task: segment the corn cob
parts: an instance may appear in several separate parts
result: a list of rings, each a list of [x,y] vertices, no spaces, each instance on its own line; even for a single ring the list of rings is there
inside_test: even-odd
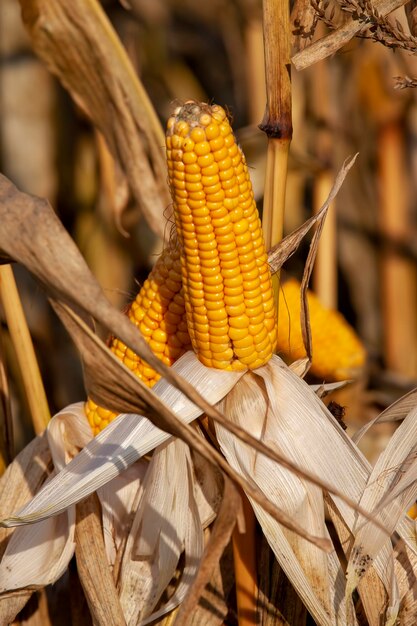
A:
[[[174,204],[179,247],[174,239],[161,256],[128,312],[129,317],[138,327],[157,356],[169,366],[191,346],[205,365],[230,370],[254,369],[270,359],[276,344],[276,310],[273,299],[271,280],[261,226],[243,153],[237,145],[224,110],[218,106],[198,105],[193,102],[182,106],[168,122],[167,151],[169,179]],[[160,376],[119,340],[113,339],[111,350],[150,387]],[[86,404],[86,413],[94,434],[99,433],[116,415],[89,399]]]
[[[313,353],[310,373],[322,380],[344,380],[353,376],[365,363],[365,350],[356,334],[339,312],[325,308],[313,292],[308,291],[307,299],[309,306]],[[300,283],[292,278],[282,285],[282,297],[280,301],[277,349],[278,354],[291,361],[297,360],[306,356],[302,338],[300,320]]]
[[[185,319],[185,307],[182,292],[180,252],[176,241],[172,240],[160,256],[136,298],[130,306],[127,313],[129,318],[138,328],[154,352],[168,367],[187,350],[192,349]],[[111,343],[111,349],[120,360],[146,384],[152,387],[158,379],[159,375],[123,343],[115,337]],[[111,411],[99,406],[89,398],[85,407],[88,420],[95,434],[101,431],[116,415]]]
[[[259,218],[244,156],[236,142],[225,112],[221,107],[189,102],[177,109],[168,121],[167,140],[167,163],[178,237],[181,249],[182,278],[187,321],[192,345],[201,362],[207,366],[230,370],[254,369],[265,363],[273,354],[276,342],[276,317],[269,266]]]

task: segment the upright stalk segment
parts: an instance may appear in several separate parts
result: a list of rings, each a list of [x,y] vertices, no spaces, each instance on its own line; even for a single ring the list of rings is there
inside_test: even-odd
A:
[[[263,214],[263,229],[267,250],[279,242],[282,237],[285,201],[285,193],[289,151],[292,135],[291,102],[290,49],[290,21],[289,2],[285,0],[263,0],[263,16],[266,88],[267,100],[265,112],[260,128],[265,132],[268,138],[267,168],[266,173]],[[278,278],[276,278],[274,286],[278,302]]]

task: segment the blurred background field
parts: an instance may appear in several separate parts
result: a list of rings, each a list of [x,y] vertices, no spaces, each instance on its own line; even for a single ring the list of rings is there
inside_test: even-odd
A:
[[[334,56],[300,72],[292,71],[294,133],[291,148],[286,201],[285,233],[291,232],[321,206],[341,165],[348,156],[359,152],[357,163],[349,175],[330,213],[313,284],[324,305],[339,309],[362,339],[368,355],[366,367],[356,382],[334,398],[346,408],[345,420],[351,433],[415,385],[417,377],[417,218],[416,210],[417,158],[417,109],[414,89],[396,89],[395,77],[417,75],[417,65],[411,53],[412,43],[394,49],[366,38],[356,38]],[[0,168],[20,189],[48,199],[81,250],[111,301],[121,308],[132,299],[161,249],[162,242],[148,227],[101,135],[95,130],[81,110],[33,52],[21,19],[19,4],[12,0],[2,0],[0,7]],[[266,137],[257,127],[262,120],[265,104],[261,3],[254,0],[196,2],[192,0],[133,0],[125,5],[105,1],[104,7],[137,70],[163,124],[176,102],[193,99],[219,103],[228,109],[251,170],[257,201],[262,205],[266,158]],[[14,270],[37,353],[52,414],[69,403],[84,398],[81,367],[76,351],[39,288],[21,267]],[[13,401],[15,452],[34,436],[19,371],[6,324],[2,317],[1,347]],[[384,446],[393,425],[382,424],[374,429],[361,444],[372,460]],[[286,266],[284,277],[301,278],[309,239]],[[326,34],[329,21],[339,19],[332,6],[320,5],[323,19],[315,24],[315,37]],[[410,31],[403,8],[392,18],[400,21],[406,34]],[[309,43],[309,37],[294,34],[294,45],[297,50]],[[311,19],[311,6],[304,15]]]

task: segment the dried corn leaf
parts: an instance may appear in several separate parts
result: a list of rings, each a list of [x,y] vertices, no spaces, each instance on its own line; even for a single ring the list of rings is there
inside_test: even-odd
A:
[[[104,136],[113,155],[118,161],[127,178],[132,192],[150,225],[159,236],[164,237],[165,223],[164,212],[171,202],[166,182],[166,169],[164,153],[164,136],[155,112],[117,36],[99,3],[94,0],[74,0],[70,5],[63,0],[51,3],[46,0],[38,0],[35,5],[28,0],[21,0],[23,19],[31,37],[34,49],[71,94],[75,101],[87,114]]]
[[[148,461],[140,459],[112,481],[102,486],[97,492],[101,504],[103,531],[105,545],[108,562],[113,569],[113,576],[116,582],[119,574],[119,562],[126,543],[126,539],[131,528],[133,517],[143,493],[143,485],[148,466]]]
[[[23,527],[15,529],[12,535],[2,558],[0,568],[0,592],[32,586],[44,586],[54,582],[63,574],[74,551],[75,510],[71,508],[56,517],[47,519],[33,527]],[[55,417],[48,432],[48,442],[56,470],[62,469],[80,449],[86,445],[91,438],[91,432],[82,410],[77,411],[78,405],[72,405]]]
[[[11,510],[16,510],[22,507],[40,488],[45,481],[52,468],[51,454],[48,445],[46,434],[37,437],[19,454],[11,465],[7,469],[0,481],[0,517],[8,516]],[[2,556],[6,548],[8,538],[13,531],[5,528],[0,528],[0,556]]]
[[[400,592],[401,601],[398,619],[401,626],[414,626],[417,614],[417,580],[416,576],[417,566],[417,555],[412,551],[402,542],[398,542],[395,548],[395,552],[396,560],[395,564],[396,576]]]
[[[388,596],[382,583],[372,564],[359,584],[358,590],[368,622],[370,626],[379,626],[387,603]],[[345,523],[340,513],[335,505],[328,496],[324,496],[327,507],[327,511],[336,531],[345,556],[349,556],[354,542],[354,538],[351,532]],[[355,615],[350,615],[351,621],[355,619]]]
[[[417,547],[412,537],[408,536],[407,524],[400,524],[408,509],[417,497],[417,488],[416,484],[417,474],[416,452],[417,446],[417,409],[413,408],[391,438],[386,448],[378,459],[370,475],[367,486],[362,496],[361,501],[363,505],[369,508],[382,508],[379,516],[390,533],[397,529],[409,546],[417,552]],[[358,518],[356,525],[357,529],[354,546],[349,564],[348,575],[348,584],[355,585],[374,558],[380,551],[385,542],[385,538],[376,530],[370,531],[369,527]]]

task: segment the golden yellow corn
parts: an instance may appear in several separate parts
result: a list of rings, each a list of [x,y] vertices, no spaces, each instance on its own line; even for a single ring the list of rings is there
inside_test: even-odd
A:
[[[127,313],[131,321],[136,324],[154,352],[168,367],[187,350],[191,348],[185,315],[185,307],[182,292],[181,267],[180,253],[177,243],[173,240],[166,248],[159,258],[136,298],[130,306]],[[115,337],[111,344],[111,349],[120,360],[144,382],[151,387],[158,380],[159,375],[123,343]],[[89,398],[85,408],[88,419],[95,435],[100,431],[116,416],[113,412],[98,406]]]
[[[225,112],[220,106],[189,102],[177,109],[169,120],[166,140],[169,179],[174,206],[176,226],[181,250],[182,278],[188,327],[193,347],[203,365],[230,370],[254,369],[265,363],[273,354],[276,343],[276,317],[270,273],[261,227],[244,156],[236,142]]]
[[[365,364],[365,351],[363,346],[354,331],[339,312],[325,308],[314,293],[308,290],[308,299],[312,337],[313,354],[310,372],[320,379],[328,381],[344,380],[350,378]],[[291,361],[305,357],[306,353],[303,345],[300,321],[300,283],[292,279],[283,284],[280,299],[277,350],[278,354]]]
[[[231,370],[253,369],[267,362],[274,352],[277,337],[276,316],[271,279],[261,226],[243,153],[237,145],[225,112],[221,107],[191,102],[180,107],[168,121],[167,152],[169,179],[174,204],[178,241],[173,240],[160,257],[137,297],[128,310],[129,317],[138,327],[156,355],[169,366],[184,352],[193,347],[202,363],[208,366]],[[119,340],[113,339],[111,350],[150,387],[160,376]],[[89,399],[86,404],[86,413],[94,434],[99,433],[116,415]]]

